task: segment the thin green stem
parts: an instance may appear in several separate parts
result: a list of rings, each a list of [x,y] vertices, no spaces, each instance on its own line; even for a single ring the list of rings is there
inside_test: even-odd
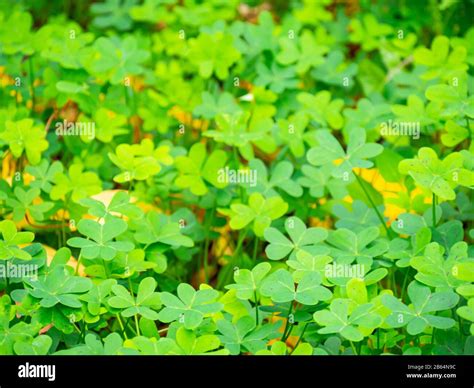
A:
[[[286,341],[289,337],[292,331],[295,326],[292,323],[291,325],[288,330],[288,331],[285,336],[282,340],[283,342],[287,342]]]
[[[395,297],[398,294],[396,286],[397,286],[395,278],[395,272],[392,267],[391,269],[390,267],[390,279],[391,287],[390,287],[394,293]]]
[[[292,314],[293,308],[293,302],[290,302],[290,306],[287,315],[287,319],[284,330],[282,338],[282,341],[286,340],[286,335],[289,327],[290,315]]]
[[[75,273],[76,277],[78,275],[80,263],[82,258],[82,249],[79,254],[76,266]]]
[[[408,267],[406,272],[405,273],[404,279],[402,284],[401,293],[401,300],[403,301],[404,299],[406,287],[407,286],[408,276],[410,271],[410,267]]]
[[[104,269],[105,274],[107,278],[110,278],[108,269],[106,261],[103,258],[102,261]]]
[[[214,217],[214,210],[212,210],[211,213],[210,218],[206,223],[206,236],[204,250],[203,266],[205,279],[205,282],[207,285],[208,281],[208,256],[209,250],[210,238],[209,233],[210,235],[210,229],[212,225]]]
[[[253,254],[252,258],[254,262],[255,261],[257,256],[258,245],[259,241],[257,237],[255,237],[254,244]]]
[[[433,229],[435,228],[436,224],[436,194],[433,193],[432,198],[432,223]]]
[[[124,326],[119,314],[117,312],[116,316],[118,321],[121,328],[121,330],[126,340],[127,339],[128,341],[128,337]]]
[[[349,341],[354,354],[356,355],[358,354],[354,344],[352,341]]]
[[[32,106],[32,112],[34,112],[35,108],[35,98],[34,79],[34,71],[33,66],[32,55],[28,57],[29,71],[29,77],[31,90]]]
[[[138,315],[136,313],[134,316],[136,330],[137,336],[140,336],[140,331],[138,319]]]
[[[386,224],[386,223],[383,217],[379,211],[372,198],[364,186],[362,182],[360,177],[356,174],[354,173],[355,176],[360,186],[364,192],[376,214],[386,231],[388,236],[390,236],[391,232]]]
[[[233,254],[233,258],[235,258],[240,250],[242,246],[244,240],[248,232],[248,228],[247,228],[242,232],[240,233],[237,245],[235,249]]]
[[[81,330],[79,328],[76,324],[75,322],[71,322],[71,323],[79,334],[82,334]]]
[[[134,296],[134,294],[132,284],[131,279],[129,276],[128,281],[130,292],[132,296],[133,298]]]
[[[255,290],[254,289],[255,306],[255,312],[256,324],[258,327],[259,323],[259,308],[258,304],[257,291]]]
[[[294,352],[301,342],[302,340],[308,325],[306,322],[301,333],[298,340],[293,349],[290,353],[290,355]]]

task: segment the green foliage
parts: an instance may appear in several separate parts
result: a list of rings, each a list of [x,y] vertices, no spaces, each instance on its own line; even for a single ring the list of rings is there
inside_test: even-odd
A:
[[[435,355],[474,354],[474,203],[474,147],[472,141],[474,108],[472,3],[466,2],[392,2],[319,0],[279,1],[118,0],[61,2],[9,0],[0,3],[0,355]]]

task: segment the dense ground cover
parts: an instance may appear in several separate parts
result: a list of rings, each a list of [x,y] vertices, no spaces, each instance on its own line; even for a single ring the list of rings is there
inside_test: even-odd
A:
[[[474,207],[472,198],[474,158],[472,140],[474,112],[472,1],[254,1],[132,0],[36,2],[0,1],[0,354],[272,354],[276,355],[377,354],[474,354]]]

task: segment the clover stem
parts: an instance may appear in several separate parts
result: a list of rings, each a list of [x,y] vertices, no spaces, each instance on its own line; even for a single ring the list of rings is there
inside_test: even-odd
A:
[[[393,291],[395,296],[397,296],[397,286],[395,276],[395,272],[392,267],[390,270],[390,279],[391,287],[390,287]]]
[[[290,355],[294,352],[301,342],[303,338],[305,332],[308,325],[306,322],[301,333],[298,340],[295,345],[291,352],[290,351]]]
[[[32,107],[32,111],[34,114],[35,106],[35,99],[34,80],[34,73],[33,66],[32,55],[30,55],[28,59],[29,69],[29,77],[31,89]]]
[[[293,302],[290,302],[290,305],[287,316],[287,320],[285,326],[282,338],[283,343],[286,339],[286,335],[289,327],[290,314],[291,315],[293,308]]]
[[[79,269],[80,264],[82,256],[82,249],[79,254],[76,266],[75,273],[74,273],[76,277],[78,275]]]
[[[138,316],[136,313],[134,316],[136,329],[137,335],[140,336],[140,332],[138,320]]]
[[[135,336],[137,335],[136,330],[133,326],[133,325],[130,324],[130,319],[126,319],[128,320],[126,321],[124,326],[127,328],[129,328],[132,332],[133,334],[134,332]]]
[[[66,233],[65,228],[66,212],[69,206],[69,203],[71,199],[72,194],[69,194],[66,198],[64,204],[62,222],[63,220],[61,227],[61,233],[63,241],[63,246],[67,245],[66,244]]]
[[[108,271],[108,269],[106,261],[103,259],[102,259],[104,270],[105,273],[108,279],[110,277]],[[133,291],[131,291],[132,293],[133,296]]]
[[[254,262],[256,259],[258,247],[258,241],[259,243],[257,236],[254,241],[254,244],[253,255],[252,257]]]
[[[209,236],[210,230],[210,226],[211,228],[214,217],[214,210],[212,210],[211,213],[209,220],[207,220],[206,225],[206,237],[204,249],[203,267],[204,269],[205,282],[207,285],[208,281],[208,255],[210,239]]]
[[[352,341],[349,341],[352,349],[355,355],[356,355],[358,354],[354,344]]]
[[[400,297],[403,303],[403,301],[405,295],[406,285],[408,280],[408,276],[410,271],[410,267],[408,267],[406,272],[404,278],[401,290],[401,295]]]
[[[120,326],[123,334],[126,340],[128,340],[128,337],[122,321],[119,314],[117,312],[116,316]]]
[[[433,229],[435,228],[436,224],[436,196],[433,192],[432,201],[432,225]]]
[[[80,335],[81,334],[83,333],[81,331],[75,323],[76,322],[71,322],[71,323]]]
[[[286,341],[289,337],[294,327],[294,325],[292,324],[289,329],[287,333],[286,332],[286,336],[283,338],[283,342],[287,342]]]
[[[255,304],[255,308],[256,314],[255,312],[256,323],[257,327],[259,324],[259,320],[258,303],[257,292],[255,289],[254,291]]]
[[[240,250],[244,240],[248,232],[248,228],[247,228],[242,232],[240,233],[237,245],[235,249],[233,254],[233,258],[235,258],[237,254]]]
[[[130,287],[130,292],[133,298],[134,296],[134,294],[132,284],[130,276],[128,279],[129,289]],[[105,266],[105,261],[104,264]]]
[[[360,186],[364,192],[376,214],[386,231],[388,236],[390,236],[390,231],[387,226],[385,221],[374,202],[372,198],[364,186],[360,178],[357,174],[354,173],[355,176]]]

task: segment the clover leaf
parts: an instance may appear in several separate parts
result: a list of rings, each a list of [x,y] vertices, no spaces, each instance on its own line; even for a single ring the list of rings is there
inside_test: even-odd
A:
[[[294,168],[290,162],[286,161],[282,161],[276,164],[271,173],[270,179],[268,179],[268,173],[264,163],[259,159],[252,159],[249,163],[249,168],[252,169],[256,172],[257,181],[254,187],[249,188],[249,193],[258,192],[268,197],[278,195],[274,188],[278,188],[284,191],[291,196],[296,197],[300,197],[303,192],[299,184],[292,179]]]
[[[383,146],[375,143],[366,143],[366,135],[365,130],[358,128],[354,128],[350,133],[346,152],[342,147],[338,141],[329,131],[323,130],[315,132],[318,145],[310,149],[307,154],[307,158],[310,163],[316,166],[321,166],[326,164],[333,163],[338,160],[342,159],[342,162],[332,171],[332,176],[337,177],[343,177],[345,173],[349,173],[355,168],[369,168],[373,166],[373,162],[367,160],[380,154],[383,150]]]
[[[44,218],[44,213],[52,209],[54,205],[52,202],[32,203],[40,196],[40,189],[36,188],[32,188],[27,191],[17,185],[14,190],[15,198],[8,198],[5,204],[13,209],[13,220],[17,222],[23,220],[28,211],[35,220],[42,221]]]
[[[411,244],[406,240],[397,238],[389,242],[389,250],[384,255],[385,258],[396,260],[396,266],[402,268],[409,266],[411,259],[422,254],[426,247],[431,241],[431,230],[427,227],[423,227],[410,237]]]
[[[458,124],[452,120],[448,120],[445,125],[446,133],[441,134],[441,140],[443,144],[449,147],[454,147],[466,139],[469,138],[470,128],[466,128]],[[466,125],[470,125],[469,123]]]
[[[230,227],[235,230],[239,230],[244,228],[251,223],[253,230],[257,236],[263,236],[265,229],[270,226],[272,221],[282,216],[288,210],[288,204],[279,197],[272,197],[267,199],[259,193],[254,193],[249,196],[248,205],[241,204],[239,203],[231,205],[230,210],[224,209],[219,209],[220,212],[230,216]]]
[[[344,120],[340,112],[344,104],[342,99],[336,99],[331,101],[331,93],[328,91],[321,91],[314,95],[304,92],[298,94],[297,99],[300,103],[302,107],[302,111],[306,113],[308,116],[319,124],[324,127],[330,126],[331,128],[338,129],[342,128]]]
[[[112,290],[112,286],[116,285],[117,281],[114,279],[107,279],[97,284],[94,283],[91,289],[85,294],[80,297],[81,300],[87,303],[87,310],[91,315],[96,316],[101,314],[101,307],[105,305],[106,301]]]
[[[225,166],[227,159],[227,154],[222,150],[215,150],[208,156],[206,152],[206,148],[204,144],[200,143],[196,143],[190,148],[188,156],[180,156],[176,158],[175,165],[180,173],[175,182],[178,187],[183,188],[188,188],[195,195],[205,195],[209,190],[205,182],[207,182],[218,188],[222,188],[226,186],[226,182],[219,182],[218,172]]]
[[[467,87],[464,83],[457,86],[442,84],[432,85],[427,88],[425,92],[425,95],[427,99],[437,104],[434,109],[438,110],[438,115],[444,118],[450,119],[451,118],[468,116],[470,118],[474,118],[474,95],[468,95]]]
[[[13,121],[7,120],[5,124],[6,131],[0,132],[0,139],[6,142],[15,158],[20,158],[24,151],[30,164],[37,165],[40,161],[42,152],[48,148],[49,144],[45,139],[45,131],[38,126],[35,126],[33,119],[24,119],[17,121]]]
[[[450,39],[441,35],[434,38],[431,45],[431,49],[424,47],[420,47],[415,50],[413,54],[414,62],[425,66],[428,68],[421,76],[422,79],[430,80],[436,78],[449,79],[467,70],[469,66],[465,63],[466,55],[466,49],[462,46],[456,46],[450,54]]]
[[[457,315],[466,320],[471,321],[469,322],[474,322],[474,298],[470,298],[466,306],[463,306],[459,307],[456,311]],[[471,335],[474,335],[474,323],[472,323],[470,327],[470,331]]]
[[[107,143],[111,142],[114,137],[128,133],[128,129],[126,128],[127,122],[127,117],[104,108],[99,108],[94,114],[94,137],[102,142]],[[85,141],[89,142],[93,140],[89,134],[85,134],[80,137]],[[81,117],[78,122],[87,121],[87,118]]]
[[[292,275],[294,280],[298,282],[308,273],[314,272],[324,276],[328,264],[332,262],[333,258],[323,253],[329,253],[329,249],[321,246],[321,250],[317,254],[313,254],[308,252],[304,250],[300,250],[296,253],[296,257],[294,259],[290,259],[286,261],[287,265],[294,270]]]
[[[304,135],[305,130],[308,125],[309,121],[308,117],[303,112],[299,112],[294,115],[290,116],[287,120],[283,119],[278,120],[278,124],[279,130],[278,134],[280,139],[282,143],[287,145],[292,153],[296,157],[301,157],[305,154]]]
[[[112,333],[100,340],[95,334],[88,334],[85,336],[84,343],[67,349],[55,352],[54,355],[109,355],[134,354],[132,350],[123,348],[124,342],[118,333]]]
[[[225,349],[217,350],[221,345],[221,343],[218,336],[207,334],[198,337],[192,330],[188,330],[184,327],[180,327],[176,333],[176,343],[179,348],[177,354],[186,355],[226,355],[230,353]]]
[[[33,44],[34,40],[34,35],[31,29],[33,22],[33,18],[31,14],[27,12],[23,12],[18,9],[10,9],[8,13],[6,13],[7,18],[5,20],[2,13],[2,25],[0,31],[0,41],[2,42],[1,47],[2,53],[9,55],[20,53],[27,55],[33,54],[34,50]]]
[[[310,69],[324,63],[324,55],[329,51],[329,47],[318,43],[315,38],[314,34],[309,30],[304,30],[301,35],[295,39],[291,39],[287,37],[280,39],[280,44],[282,51],[276,55],[277,62],[286,66],[296,63],[296,72],[300,74],[305,73]]]
[[[388,250],[388,244],[382,240],[378,240],[381,230],[377,227],[369,227],[356,233],[351,230],[343,228],[337,230],[330,233],[326,241],[331,251],[330,255],[335,258],[338,264],[351,264],[355,259],[359,264],[363,264],[369,267],[372,266],[373,258],[381,255]]]
[[[108,218],[118,215],[127,216],[127,217],[136,219],[141,217],[143,213],[137,205],[130,203],[131,197],[126,191],[117,191],[107,205],[103,202],[92,198],[86,198],[80,201],[81,205],[88,207],[88,213],[96,217],[109,219]]]
[[[199,75],[204,78],[210,78],[214,72],[218,78],[222,80],[227,78],[229,73],[229,68],[240,59],[241,53],[233,46],[233,36],[221,32],[217,32],[213,34],[202,33],[196,38],[191,39],[189,43],[189,50],[188,57],[190,62],[198,68]]]
[[[281,93],[287,89],[296,89],[298,80],[295,77],[295,66],[282,67],[278,65],[274,62],[270,68],[261,62],[259,62],[257,66],[257,72],[258,76],[255,80],[255,85],[260,86],[267,87],[272,91],[276,93]]]
[[[185,283],[181,283],[178,287],[176,296],[168,292],[161,292],[161,301],[165,307],[158,313],[158,319],[163,322],[167,323],[178,320],[182,323],[186,329],[195,329],[201,324],[205,316],[211,314],[219,312],[223,306],[220,302],[215,302],[218,296],[218,292],[212,289],[201,289],[197,291],[191,286]]]
[[[362,20],[356,19],[351,20],[350,25],[351,32],[349,38],[350,42],[361,44],[363,50],[370,51],[379,47],[381,42],[385,37],[393,32],[393,28],[387,24],[379,23],[373,14],[365,14],[362,18]]]
[[[413,305],[407,306],[392,295],[386,294],[382,295],[382,303],[392,311],[391,315],[386,319],[386,323],[392,327],[402,327],[407,326],[407,332],[412,335],[416,335],[422,333],[428,327],[432,327],[442,329],[448,329],[454,325],[455,321],[450,318],[438,316],[435,313],[439,311],[448,310],[455,306],[459,300],[459,296],[455,293],[451,291],[431,293],[429,287],[423,286],[414,280],[408,287],[408,295]]]
[[[240,111],[231,115],[227,114],[220,114],[216,116],[215,120],[219,130],[208,130],[203,133],[204,136],[212,138],[216,141],[232,146],[242,148],[248,146],[249,142],[260,140],[264,137],[264,133],[259,131],[253,132],[248,131],[248,127],[249,113]]]
[[[244,316],[237,320],[235,324],[225,319],[218,320],[217,325],[218,329],[221,334],[218,337],[220,341],[229,352],[232,355],[237,355],[241,353],[241,351],[247,351],[253,354],[265,348],[267,343],[267,338],[271,336],[275,331],[275,325],[269,324],[257,328],[255,321],[251,316]]]
[[[301,250],[309,250],[327,238],[328,234],[325,229],[316,227],[306,228],[306,225],[297,217],[292,217],[286,219],[285,228],[290,238],[290,240],[277,229],[272,227],[267,228],[264,233],[264,237],[270,244],[266,247],[265,251],[269,259],[274,260],[280,260],[289,255],[290,260],[295,260],[297,253]]]
[[[304,175],[297,180],[304,187],[309,188],[309,192],[312,197],[319,198],[323,197],[328,192],[333,198],[338,199],[345,197],[348,193],[346,186],[351,182],[352,178],[351,176],[346,180],[334,177],[331,173],[335,170],[336,166],[329,164],[323,165],[322,167],[318,168],[306,164],[301,167],[301,170]]]
[[[358,67],[356,63],[345,63],[344,61],[345,57],[343,52],[339,50],[331,50],[328,54],[324,63],[311,71],[311,75],[317,80],[332,85],[336,85],[338,86],[343,85],[346,80],[349,87],[354,84],[353,78],[357,73]]]
[[[18,248],[18,245],[21,245],[31,243],[34,239],[34,234],[31,232],[18,232],[16,226],[14,222],[10,220],[4,220],[0,222],[0,231],[2,235],[2,239],[0,241],[0,260],[7,260],[11,259],[16,258],[23,260],[30,260],[31,256],[28,252],[23,249]]]
[[[84,51],[83,57],[81,61],[87,70],[92,74],[109,81],[114,85],[126,82],[124,78],[143,73],[144,69],[143,64],[150,56],[149,52],[139,48],[136,38],[130,35],[121,40],[117,35],[110,38],[104,37],[99,37],[90,48]]]
[[[119,30],[126,30],[130,29],[132,25],[132,21],[130,17],[130,11],[136,3],[136,0],[107,0],[103,3],[95,3],[91,5],[91,11],[95,16],[92,22],[96,27],[103,28],[107,28],[114,27]]]
[[[86,197],[99,193],[102,189],[102,185],[100,180],[96,173],[88,171],[83,173],[84,166],[80,163],[70,164],[67,176],[65,173],[59,172],[54,177],[54,185],[51,190],[50,195],[52,200],[65,199],[66,195],[70,194],[72,201],[77,202]]]
[[[122,310],[121,315],[126,318],[131,316],[140,315],[151,320],[158,320],[158,314],[155,310],[159,309],[161,306],[160,294],[155,291],[157,284],[155,280],[151,277],[147,277],[141,281],[138,287],[138,291],[136,296],[132,296],[126,288],[120,285],[115,285],[111,288],[114,295],[108,299],[107,303],[112,307]]]
[[[35,298],[40,299],[40,307],[49,308],[59,305],[75,308],[81,308],[82,304],[80,300],[80,294],[83,294],[91,289],[92,283],[90,279],[78,276],[72,276],[65,266],[59,265],[53,268],[50,272],[40,277],[36,280],[26,279],[25,282],[30,288],[28,290],[29,294]]]
[[[381,316],[373,311],[374,305],[370,303],[359,305],[354,308],[353,302],[348,299],[343,299],[337,298],[332,301],[328,310],[323,310],[315,312],[313,316],[317,324],[323,327],[317,331],[321,334],[329,334],[336,333],[340,334],[343,338],[356,342],[362,341],[364,337],[363,330],[367,328],[372,330],[382,324],[382,320]]]
[[[418,185],[429,190],[434,194],[444,200],[454,200],[456,195],[453,189],[460,185],[470,187],[474,181],[474,172],[468,170],[463,168],[464,160],[463,155],[457,152],[449,154],[445,159],[440,160],[434,150],[428,147],[421,147],[416,158],[402,160],[399,164],[399,171],[405,175],[409,174]]]
[[[153,142],[149,139],[143,139],[140,144],[122,144],[118,145],[114,153],[109,153],[108,155],[111,161],[123,171],[114,177],[115,181],[120,183],[129,182],[135,180],[145,180],[154,175],[158,174],[161,170],[161,164],[165,165],[169,165],[173,162],[173,158],[169,154],[170,148],[167,144],[159,146],[155,149]]]
[[[239,299],[249,300],[250,299],[255,299],[255,294],[260,291],[261,285],[263,280],[270,270],[271,266],[268,262],[263,262],[258,264],[250,270],[246,269],[240,269],[234,272],[234,280],[235,284],[231,284],[226,286],[227,289],[232,289],[236,290],[236,294]]]
[[[54,179],[57,174],[63,173],[64,168],[60,161],[55,161],[51,164],[44,158],[38,165],[34,166],[26,166],[26,172],[30,174],[35,178],[29,185],[33,188],[38,188],[47,193],[50,193],[54,183]]]
[[[117,252],[127,252],[132,250],[135,246],[129,241],[111,241],[127,230],[128,226],[126,222],[121,219],[115,218],[110,218],[102,223],[92,220],[82,219],[78,222],[77,227],[78,231],[83,235],[87,237],[87,239],[80,237],[73,237],[67,241],[68,245],[81,249],[81,255],[87,259],[94,259],[99,258],[105,260],[112,260],[117,254]]]
[[[188,247],[192,247],[194,244],[192,239],[182,234],[182,231],[178,222],[174,222],[162,214],[152,211],[146,215],[145,220],[137,220],[135,224],[136,230],[134,237],[140,243],[149,245],[157,242],[163,244],[169,245],[173,247],[177,247],[181,246]]]
[[[307,305],[315,305],[322,300],[328,300],[332,297],[332,293],[326,288],[320,285],[322,280],[320,274],[315,272],[311,272],[304,275],[300,280],[296,288],[293,278],[289,271],[283,269],[279,269],[267,277],[264,281],[261,288],[261,294],[269,297],[276,303],[285,303],[295,301]]]
[[[459,242],[452,246],[446,259],[444,256],[444,248],[434,241],[426,245],[422,254],[418,254],[410,259],[410,265],[418,271],[414,278],[420,282],[432,287],[443,288],[454,288],[466,283],[466,281],[459,278],[458,273],[463,264],[469,262],[466,242]]]
[[[359,200],[356,200],[352,203],[351,210],[348,210],[346,206],[339,204],[334,205],[332,211],[335,216],[340,219],[335,224],[338,229],[342,228],[351,230],[357,233],[369,227],[378,226],[380,222],[374,209],[369,207],[363,202]],[[379,212],[383,213],[383,207],[382,205],[378,207]],[[392,223],[393,226],[396,223]]]
[[[47,355],[49,350],[51,347],[53,342],[50,336],[44,335],[40,335],[29,341],[19,341],[14,343],[14,350],[17,355]]]
[[[230,93],[226,92],[219,94],[219,96],[214,96],[208,92],[202,92],[202,103],[194,108],[193,113],[194,115],[203,117],[207,119],[214,119],[217,115],[222,114],[227,114],[231,115],[241,110],[241,109],[236,102],[234,97]]]

